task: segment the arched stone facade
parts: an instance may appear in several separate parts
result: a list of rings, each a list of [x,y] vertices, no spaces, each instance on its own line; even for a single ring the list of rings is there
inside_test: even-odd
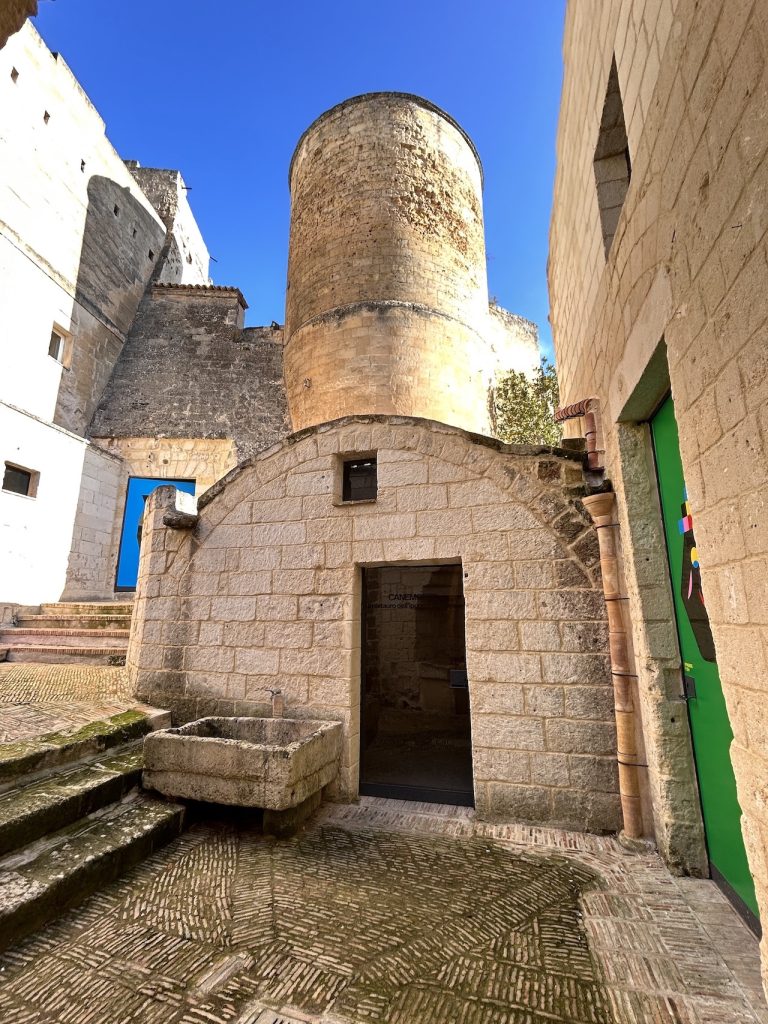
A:
[[[259,714],[267,711],[270,687],[283,690],[288,716],[333,717],[345,725],[343,768],[335,796],[349,800],[357,795],[360,705],[360,567],[390,564],[461,563],[466,607],[466,648],[472,730],[475,803],[480,815],[591,830],[614,830],[620,825],[613,704],[605,616],[594,533],[578,498],[583,492],[580,456],[560,450],[508,446],[431,421],[392,417],[354,417],[303,431],[239,465],[199,500],[199,521],[186,530],[164,526],[174,494],[162,488],[148,500],[128,667],[140,697],[171,708],[181,720],[208,714]],[[343,455],[376,452],[378,463],[378,496],[370,503],[342,503],[337,495],[338,468]]]

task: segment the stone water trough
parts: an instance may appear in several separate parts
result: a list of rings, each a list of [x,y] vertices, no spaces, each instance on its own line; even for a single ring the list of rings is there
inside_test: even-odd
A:
[[[343,726],[338,722],[287,718],[207,717],[178,727],[154,732],[145,737],[143,785],[170,797],[264,809],[264,830],[279,834],[292,831],[320,802],[322,788],[334,779],[339,769]]]

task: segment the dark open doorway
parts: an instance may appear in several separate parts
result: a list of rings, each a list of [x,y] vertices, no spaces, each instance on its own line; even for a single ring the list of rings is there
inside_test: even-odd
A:
[[[473,787],[469,696],[467,684],[462,570],[460,565],[390,566],[363,569],[362,655],[361,794],[473,806]]]

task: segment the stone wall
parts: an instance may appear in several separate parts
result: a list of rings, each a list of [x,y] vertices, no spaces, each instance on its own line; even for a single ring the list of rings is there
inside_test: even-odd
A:
[[[163,479],[196,480],[195,494],[200,495],[234,468],[238,460],[232,439],[182,438],[161,437],[119,437],[98,439],[99,446],[120,459],[128,476]]]
[[[2,295],[0,331],[16,338],[14,358],[5,360],[0,385],[3,398],[76,433],[84,434],[124,343],[148,283],[157,276],[168,282],[208,283],[208,256],[178,172],[139,168],[132,174],[107,138],[104,123],[60,54],[52,54],[29,22],[0,52],[0,108],[3,112],[3,133],[0,139],[0,262]],[[47,355],[53,326],[68,338],[63,365]],[[137,179],[142,179],[153,193],[150,200]],[[153,206],[156,200],[169,226]]]
[[[53,426],[0,401],[0,473],[4,473],[6,461],[29,471],[35,476],[36,492],[32,497],[0,488],[0,602],[31,605],[58,600],[64,587],[73,526],[78,504],[79,484],[87,444],[85,440],[59,427]]]
[[[538,329],[534,323],[516,314],[509,312],[493,301],[489,306],[488,326],[486,334],[495,355],[494,377],[511,369],[530,374],[538,367],[540,360]]]
[[[508,327],[489,314],[482,205],[482,173],[477,154],[467,134],[445,113],[419,97],[396,93],[376,93],[352,98],[326,112],[310,126],[299,141],[290,166],[291,222],[286,313],[286,385],[293,428],[297,429],[345,415],[375,413],[425,416],[490,434],[489,395],[498,367],[494,342],[505,338],[505,358],[513,356],[515,368],[528,369],[531,348],[519,333],[510,346]]]
[[[764,3],[700,4],[694,0],[582,1],[569,3],[564,48],[566,69],[560,122],[549,270],[553,329],[564,405],[593,395],[600,398],[608,468],[617,490],[657,828],[661,849],[675,863],[692,868],[705,860],[687,725],[682,713],[680,667],[646,420],[671,385],[680,434],[682,460],[693,515],[704,590],[734,739],[731,749],[749,859],[764,920],[768,911],[768,818],[764,796],[768,767],[765,625],[768,554],[767,360],[768,194],[768,9]],[[604,252],[593,163],[604,97],[614,54],[631,158],[631,179],[609,253]]]
[[[234,443],[227,439],[141,437],[106,438],[90,444],[86,449],[77,510],[74,525],[63,600],[100,600],[113,599],[127,485],[130,477],[165,479],[195,479],[196,494],[200,495],[233,468],[237,462]]]
[[[360,678],[360,565],[454,563],[463,565],[476,801],[480,814],[584,829],[613,830],[619,826],[613,702],[607,651],[607,632],[594,533],[577,497],[584,492],[579,457],[558,450],[514,448],[428,421],[368,417],[341,421],[303,432],[244,462],[199,500],[200,518],[194,530],[167,529],[162,522],[174,493],[161,488],[148,500],[128,665],[138,695],[188,718],[208,713],[264,713],[272,687],[284,691],[289,716],[326,715],[345,722],[345,750],[339,797],[354,797],[358,782]],[[375,503],[342,503],[337,494],[340,454],[377,452],[379,487]]]
[[[240,459],[286,435],[287,429],[282,370],[282,331],[269,328],[243,329],[244,300],[238,289],[155,285],[142,305],[89,430],[97,438],[134,438],[233,439]]]
[[[210,284],[209,272],[210,260],[208,250],[188,202],[186,186],[181,175],[177,170],[142,167],[138,162],[129,160],[126,165],[164,222],[167,233],[155,280],[160,283],[181,284]]]
[[[0,397],[35,414],[82,435],[111,372],[161,250],[166,229],[106,136],[104,123],[61,56],[52,54],[29,22],[0,52],[0,109],[4,112],[0,149],[0,333],[16,340],[12,351],[3,354]],[[47,355],[53,326],[59,327],[69,340],[64,365]]]
[[[127,476],[126,468],[120,458],[105,451],[90,443],[85,451],[78,503],[67,570],[66,586],[61,596],[62,600],[100,600],[113,598],[122,518],[121,513],[125,499]]]

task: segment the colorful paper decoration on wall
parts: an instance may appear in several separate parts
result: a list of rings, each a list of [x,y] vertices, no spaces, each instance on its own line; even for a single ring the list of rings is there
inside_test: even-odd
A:
[[[683,489],[682,517],[678,522],[678,528],[684,543],[681,589],[681,594],[688,619],[701,654],[706,661],[716,662],[716,654],[709,620],[705,605],[701,583],[700,565],[693,530],[693,519],[687,496],[687,491]]]

